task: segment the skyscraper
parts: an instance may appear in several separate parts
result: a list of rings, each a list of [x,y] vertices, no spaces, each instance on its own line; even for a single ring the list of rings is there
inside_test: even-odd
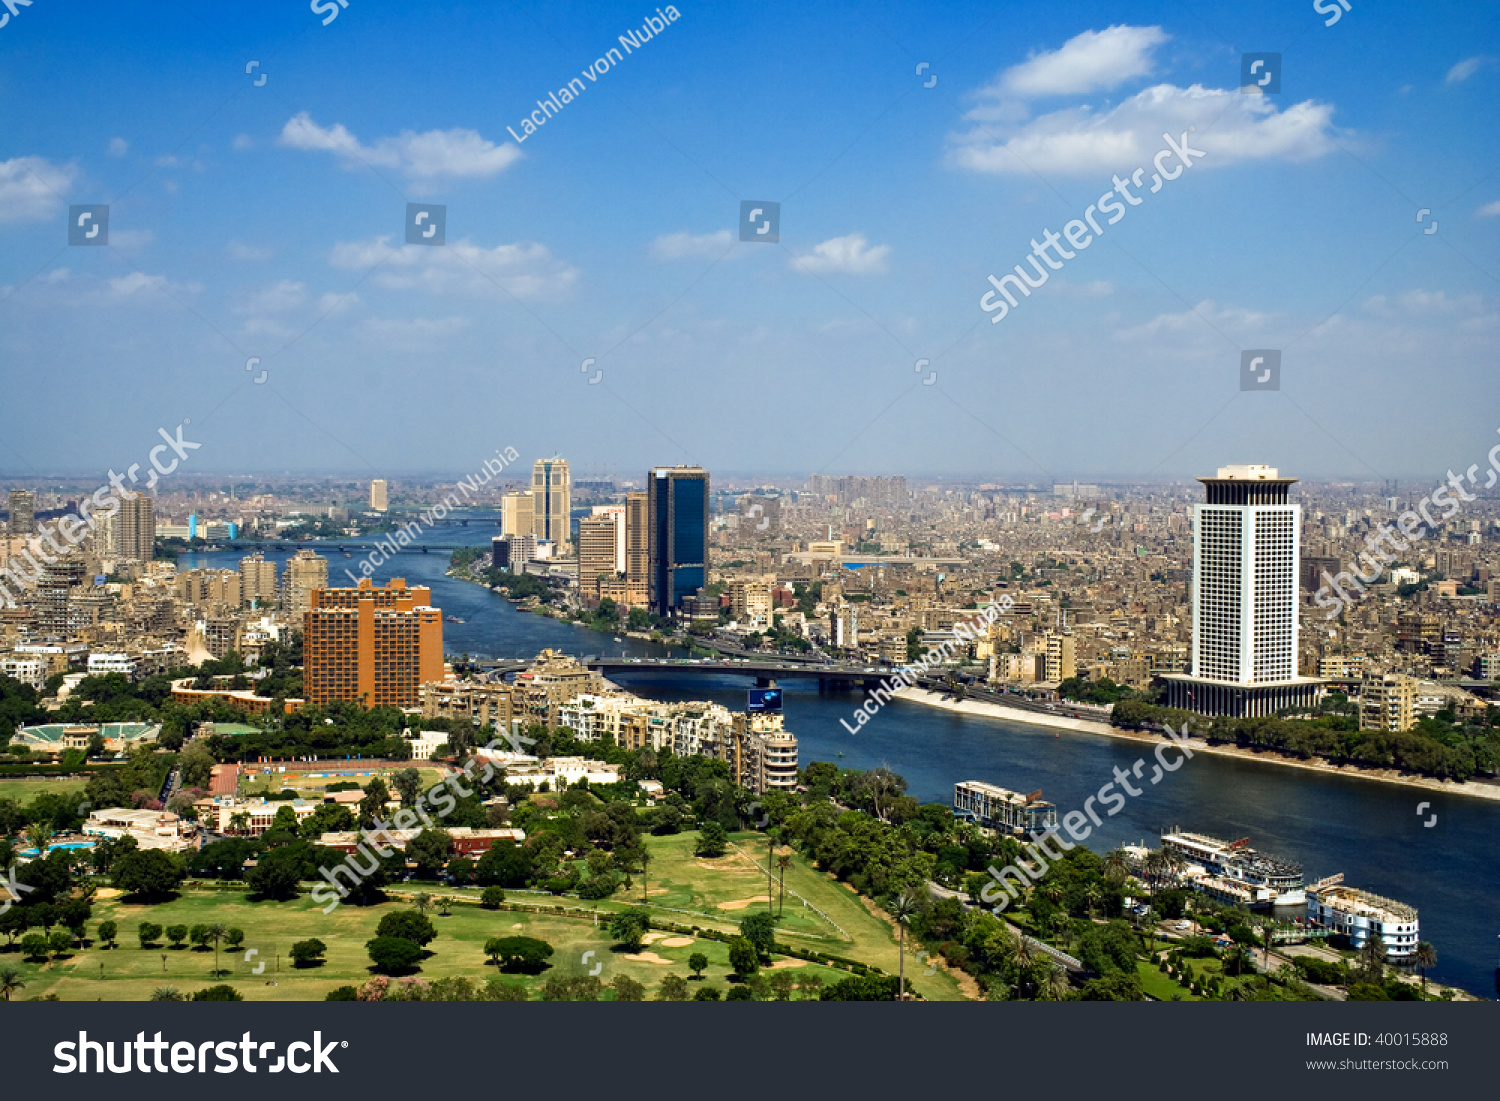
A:
[[[153,560],[155,531],[154,498],[138,493],[128,498],[122,499],[115,527],[116,551],[121,558],[149,562]]]
[[[1207,501],[1194,507],[1193,612],[1192,673],[1168,676],[1169,705],[1208,715],[1247,717],[1271,715],[1285,708],[1312,706],[1319,680],[1298,676],[1300,505],[1288,503],[1288,487],[1298,479],[1280,477],[1277,469],[1262,465],[1234,465],[1220,468],[1216,476],[1198,479],[1205,485]]]
[[[259,551],[240,559],[241,597],[245,607],[265,607],[275,603],[278,596],[277,567],[273,561],[266,561]]]
[[[537,460],[534,466],[532,480],[532,493],[534,500],[534,533],[539,540],[549,540],[556,543],[559,551],[571,540],[571,487],[569,466],[566,460],[555,457]]]
[[[502,534],[509,536],[534,536],[535,497],[530,491],[505,494],[502,498]]]
[[[385,479],[373,479],[370,484],[370,509],[379,512],[388,512],[388,486]]]
[[[657,616],[673,614],[685,597],[693,595],[706,584],[708,572],[709,474],[700,467],[664,467],[651,469],[648,480],[650,607]]]
[[[597,600],[600,596],[600,579],[613,580],[616,576],[617,529],[623,526],[623,517],[607,512],[599,513],[580,519],[578,546],[578,580],[580,593],[586,598]]]
[[[420,684],[443,680],[442,612],[432,606],[430,589],[420,586],[408,588],[404,579],[393,579],[383,588],[375,587],[369,578],[361,578],[357,587],[313,590],[311,608],[304,613],[305,696],[309,702],[319,706],[333,700],[353,701],[365,707],[386,706],[415,707]]]
[[[299,551],[287,562],[283,580],[283,596],[284,608],[291,613],[299,614],[312,608],[312,594],[314,590],[326,588],[328,584],[328,560],[311,550],[304,549]]]
[[[644,604],[649,602],[650,550],[649,494],[642,492],[632,492],[627,495],[625,509],[625,533],[626,537],[625,570],[626,587],[632,595],[628,599],[631,604]]]
[[[9,492],[8,505],[9,511],[8,534],[12,536],[26,536],[34,533],[34,523],[35,501],[34,495],[28,490],[17,488]]]
[[[615,518],[615,556],[613,570],[619,574],[624,574],[626,567],[627,536],[626,505],[596,505],[592,507],[592,517],[608,515]]]

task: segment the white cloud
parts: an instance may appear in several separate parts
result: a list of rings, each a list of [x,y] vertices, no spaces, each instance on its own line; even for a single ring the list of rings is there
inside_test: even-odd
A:
[[[233,139],[232,146],[233,150],[246,150],[254,147],[254,140],[245,134],[239,134]]]
[[[732,243],[732,236],[728,230],[721,230],[713,233],[694,235],[685,231],[659,236],[652,243],[650,250],[652,257],[659,260],[673,260],[700,257],[717,259],[728,251]]]
[[[1148,341],[1166,338],[1180,334],[1223,342],[1219,333],[1255,334],[1263,331],[1269,315],[1240,307],[1217,307],[1213,301],[1205,299],[1192,309],[1177,313],[1161,314],[1148,322],[1115,332],[1115,339],[1124,342]]]
[[[1456,63],[1446,74],[1445,83],[1450,84],[1462,83],[1472,76],[1490,60],[1483,56],[1474,56]]]
[[[38,221],[52,217],[63,205],[63,194],[72,186],[78,171],[74,165],[55,165],[40,156],[24,156],[0,162],[0,222]]]
[[[254,246],[231,240],[226,247],[226,255],[231,259],[241,261],[261,261],[269,259],[273,254],[273,250],[268,247]]]
[[[108,154],[113,157],[122,157],[127,154],[129,146],[128,142],[124,138],[116,137],[110,140],[108,147]]]
[[[523,154],[514,143],[496,145],[470,129],[434,130],[419,134],[408,130],[396,136],[378,139],[372,146],[363,145],[342,123],[322,128],[303,111],[286,122],[279,138],[279,144],[294,149],[331,152],[343,158],[345,167],[352,169],[365,165],[395,169],[412,181],[432,183],[440,180],[470,178],[488,178],[501,172]]]
[[[115,296],[126,297],[131,296],[144,289],[179,294],[201,290],[201,286],[195,283],[171,283],[165,275],[150,275],[136,270],[125,276],[112,278],[107,281],[111,291]]]
[[[462,293],[485,298],[501,297],[503,292],[520,299],[557,298],[569,290],[578,277],[577,269],[552,255],[546,247],[537,243],[500,245],[488,250],[465,240],[439,247],[391,245],[389,235],[368,241],[336,244],[329,259],[332,267],[359,271],[380,264],[380,270],[370,277],[377,285],[390,289],[421,289],[436,294]]]
[[[1497,200],[1480,207],[1476,212],[1476,216],[1481,217],[1491,217],[1500,215],[1500,200]]]
[[[127,256],[138,255],[154,242],[154,232],[148,229],[110,229],[110,247],[120,254]]]
[[[1154,67],[1153,50],[1170,38],[1158,26],[1138,27],[1115,25],[1100,31],[1086,31],[1074,37],[1057,50],[1033,55],[1029,60],[1004,71],[995,84],[981,93],[1026,97],[1084,93],[1115,88],[1125,81],[1149,75]]]
[[[863,233],[855,233],[843,237],[833,238],[816,245],[812,252],[792,259],[792,268],[806,273],[819,274],[841,273],[846,274],[878,274],[886,271],[886,258],[890,251],[890,245],[871,247]]]
[[[256,315],[285,313],[301,308],[307,301],[305,284],[289,280],[282,280],[255,293],[247,300],[235,308],[235,313]]]
[[[462,317],[450,317],[438,319],[419,318],[405,319],[368,318],[363,324],[363,332],[384,347],[394,347],[416,349],[427,346],[464,330],[471,324],[470,319]]]
[[[1375,295],[1365,300],[1363,307],[1370,313],[1385,316],[1409,315],[1414,316],[1449,314],[1457,312],[1476,313],[1483,309],[1483,300],[1478,294],[1470,294],[1451,297],[1444,291],[1428,291],[1418,288],[1403,293],[1393,299],[1385,295]]]
[[[1088,106],[1058,110],[1019,125],[1001,127],[981,125],[983,111],[970,112],[968,118],[976,124],[970,131],[950,137],[949,162],[966,170],[995,174],[1090,175],[1125,172],[1146,164],[1165,144],[1162,134],[1170,133],[1176,141],[1187,131],[1192,145],[1210,154],[1199,164],[1222,165],[1243,160],[1308,160],[1333,149],[1332,106],[1309,100],[1280,112],[1268,97],[1193,85],[1187,88],[1164,84],[1145,89],[1111,109],[1100,111]]]

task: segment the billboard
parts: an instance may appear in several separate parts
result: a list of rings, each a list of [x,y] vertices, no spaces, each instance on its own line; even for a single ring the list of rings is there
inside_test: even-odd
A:
[[[778,712],[782,710],[782,690],[778,688],[771,688],[761,689],[757,688],[749,690],[747,710],[751,713]]]

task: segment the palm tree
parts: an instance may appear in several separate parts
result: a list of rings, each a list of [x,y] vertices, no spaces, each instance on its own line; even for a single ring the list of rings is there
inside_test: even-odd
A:
[[[424,914],[432,904],[433,900],[431,894],[427,892],[420,892],[413,898],[413,904],[420,914]]]
[[[32,848],[41,856],[45,856],[47,852],[47,845],[53,835],[51,828],[45,823],[38,822],[30,825],[25,829],[24,834]]]
[[[248,812],[236,812],[230,815],[229,824],[230,831],[238,834],[242,834],[248,829],[249,819]]]
[[[1048,1000],[1064,1000],[1071,989],[1071,984],[1066,970],[1059,965],[1054,964],[1048,971],[1043,980],[1040,991],[1043,997]]]
[[[1383,970],[1387,957],[1386,944],[1381,936],[1372,934],[1368,936],[1359,953],[1361,969],[1368,972],[1371,977],[1370,982],[1379,983],[1383,976]]]
[[[1123,849],[1114,849],[1106,854],[1103,861],[1103,873],[1107,882],[1114,886],[1121,886],[1129,875],[1130,867],[1128,859]]]
[[[1437,955],[1434,947],[1430,942],[1420,941],[1416,944],[1415,957],[1415,962],[1421,974],[1423,996],[1426,997],[1427,991],[1427,971],[1436,965]]]
[[[1011,941],[1008,947],[1009,962],[1016,971],[1018,992],[1025,996],[1025,985],[1036,962],[1037,955],[1026,936],[1022,934]]]
[[[21,973],[19,969],[13,966],[6,966],[0,969],[0,993],[7,1002],[11,999],[12,994],[24,988],[26,984],[21,978]]]
[[[642,871],[643,885],[643,903],[647,903],[649,894],[648,881],[648,868],[650,855],[643,845],[640,855]]]
[[[226,925],[217,922],[210,925],[207,931],[207,936],[213,943],[215,955],[215,966],[214,973],[216,977],[219,975],[218,956],[219,943],[228,936],[228,929]]]
[[[776,861],[779,875],[779,889],[780,893],[778,909],[778,919],[784,911],[784,901],[785,893],[784,882],[785,872],[791,863],[791,854],[783,854],[778,856]]]
[[[438,904],[440,915],[445,917],[450,916],[450,912],[452,901],[449,896],[441,896],[438,900]]]
[[[1094,917],[1098,903],[1103,899],[1103,892],[1097,883],[1088,883],[1083,892],[1083,896],[1090,919]]]
[[[888,912],[897,925],[900,939],[899,944],[899,998],[904,1001],[904,936],[908,922],[918,911],[918,898],[909,888],[905,888],[891,899],[886,908]]]
[[[177,988],[172,986],[163,986],[155,989],[150,996],[149,1000],[155,1002],[180,1001],[184,1000],[183,996]]]

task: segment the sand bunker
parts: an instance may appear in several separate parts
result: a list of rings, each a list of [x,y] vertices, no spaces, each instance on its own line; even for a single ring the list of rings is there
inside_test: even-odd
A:
[[[694,938],[686,936],[674,936],[661,940],[661,946],[669,948],[678,948],[690,946],[694,943]]]
[[[752,905],[765,902],[765,896],[757,895],[745,899],[720,902],[717,907],[728,910],[739,910],[744,909]]]
[[[641,962],[666,965],[670,965],[673,962],[664,958],[653,952],[648,951],[634,954],[625,954],[623,958],[636,962]]]
[[[771,969],[779,969],[803,967],[807,965],[807,961],[799,959],[793,959],[789,958],[777,961],[771,965]]]

